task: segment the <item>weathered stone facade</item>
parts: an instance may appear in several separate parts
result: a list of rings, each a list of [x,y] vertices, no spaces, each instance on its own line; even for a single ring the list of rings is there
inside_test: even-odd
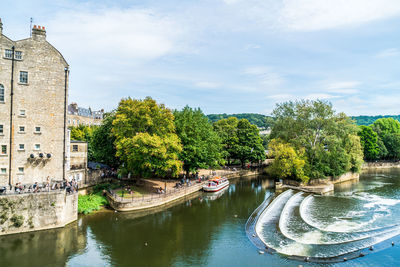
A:
[[[70,182],[70,180],[75,179],[79,184],[86,183],[88,170],[87,166],[88,156],[88,143],[81,141],[70,141],[69,153],[67,160],[67,178]]]
[[[59,51],[46,41],[46,32],[44,27],[33,27],[32,32],[32,37],[14,42],[2,34],[2,25],[0,21],[0,185],[4,185],[17,183],[28,184],[45,181],[48,176],[52,179],[61,180],[65,175],[65,161],[66,111],[68,79],[68,64]],[[14,60],[11,54],[14,46]],[[13,85],[13,96],[10,94]],[[14,64],[14,71],[11,70]]]

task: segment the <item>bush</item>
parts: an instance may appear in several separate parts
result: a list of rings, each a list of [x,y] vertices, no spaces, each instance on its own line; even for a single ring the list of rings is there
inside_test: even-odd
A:
[[[9,219],[13,222],[13,226],[18,228],[19,227],[23,225],[24,221],[24,217],[21,215],[15,215],[15,214]]]
[[[99,210],[101,206],[108,205],[108,202],[105,196],[104,196],[100,193],[96,193],[98,194],[94,194],[79,196],[78,201],[78,212],[84,214],[88,214],[94,211],[95,211]]]

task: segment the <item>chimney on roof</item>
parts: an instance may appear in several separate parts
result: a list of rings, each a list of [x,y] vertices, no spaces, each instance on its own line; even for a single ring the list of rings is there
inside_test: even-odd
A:
[[[2,35],[3,25],[2,20],[1,22],[1,17],[0,20],[0,35]]]
[[[46,40],[46,31],[44,26],[40,26],[34,25],[32,29],[32,37],[33,39],[38,41],[42,41]]]

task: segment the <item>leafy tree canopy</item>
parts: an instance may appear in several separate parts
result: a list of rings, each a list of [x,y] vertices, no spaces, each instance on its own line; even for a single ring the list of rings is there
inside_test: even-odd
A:
[[[222,119],[213,123],[213,125],[214,129],[221,139],[223,149],[222,154],[227,160],[229,165],[231,163],[231,159],[233,159],[235,155],[235,150],[238,143],[237,129],[239,120],[235,117],[228,117],[230,118]]]
[[[218,166],[222,159],[221,150],[221,140],[215,131],[207,118],[200,109],[193,109],[187,106],[181,111],[174,111],[176,132],[182,143],[183,149],[179,154],[179,158],[183,163],[183,168],[187,173],[196,171],[200,168],[206,168]]]
[[[290,179],[297,180],[307,183],[309,179],[304,173],[304,169],[306,161],[305,159],[304,150],[296,151],[293,146],[278,139],[273,139],[269,145],[269,152],[271,156],[275,159],[268,170],[271,175],[277,177]]]
[[[293,146],[296,152],[304,150],[306,160],[305,171],[306,176],[312,178],[322,178],[328,176],[337,176],[349,171],[359,171],[362,163],[363,153],[358,135],[357,134],[358,129],[351,119],[342,113],[336,114],[332,108],[331,104],[327,102],[318,100],[317,101],[301,100],[302,101],[287,102],[277,105],[273,112],[275,119],[270,138],[273,139],[278,139]]]
[[[116,151],[114,143],[115,143],[115,137],[112,133],[113,121],[115,118],[115,111],[110,113],[105,113],[103,120],[102,125],[96,128],[93,132],[92,142],[91,143],[93,151],[93,160],[97,162],[102,163],[114,167],[118,167],[120,163],[116,155]]]
[[[238,120],[243,119],[247,119],[250,123],[255,125],[260,128],[268,128],[271,124],[271,117],[265,115],[253,113],[248,113],[234,114],[228,115],[230,114],[210,114],[206,116],[213,122],[213,123],[223,119],[226,119],[232,117],[236,117]]]
[[[237,137],[238,141],[234,148],[234,157],[240,160],[243,166],[247,161],[254,162],[258,162],[266,159],[264,158],[266,157],[262,138],[260,137],[258,128],[254,125],[252,125],[249,121],[245,119],[238,120],[237,131]]]
[[[378,142],[378,136],[377,134],[371,127],[362,125],[358,134],[360,137],[361,144],[363,148],[365,160],[373,160],[378,159],[378,158],[380,154],[380,150]]]
[[[115,115],[112,132],[115,136],[116,154],[120,159],[123,164],[122,169],[133,174],[144,177],[173,175],[171,176],[177,176],[182,167],[182,163],[178,158],[178,154],[183,150],[179,139],[175,132],[174,117],[171,111],[162,104],[158,104],[152,98],[148,97],[143,100],[136,100],[129,98],[121,100]]]

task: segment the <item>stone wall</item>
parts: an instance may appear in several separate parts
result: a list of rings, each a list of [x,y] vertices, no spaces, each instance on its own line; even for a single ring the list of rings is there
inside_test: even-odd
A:
[[[364,162],[362,169],[377,168],[400,168],[400,161],[393,162],[391,161],[378,161],[374,162]]]
[[[0,235],[34,231],[62,227],[78,219],[77,216],[78,194],[68,194],[64,191],[56,191],[26,194],[4,195],[0,197]]]

